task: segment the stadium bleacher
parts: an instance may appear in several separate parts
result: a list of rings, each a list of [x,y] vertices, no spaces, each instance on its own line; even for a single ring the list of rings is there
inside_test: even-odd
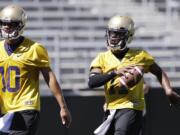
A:
[[[180,61],[178,61],[180,48],[179,44],[180,42],[180,29],[179,8],[177,5],[175,11],[171,0],[163,0],[159,1],[155,0],[85,0],[0,0],[0,9],[4,6],[12,3],[21,5],[27,12],[28,18],[27,27],[24,33],[24,35],[29,37],[43,44],[48,49],[52,64],[52,67],[64,91],[65,90],[74,90],[87,89],[88,76],[89,70],[89,64],[99,51],[106,50],[105,32],[107,20],[113,15],[117,14],[124,15],[129,15],[134,19],[136,26],[136,31],[134,41],[129,45],[131,46],[145,49],[151,53],[156,59],[158,63],[162,66],[169,76],[173,87],[180,87]],[[159,87],[159,85],[155,78],[151,75],[146,75],[145,77],[151,87]],[[49,94],[48,89],[43,80],[41,80],[42,95],[46,95]],[[160,6],[163,10],[160,10]]]

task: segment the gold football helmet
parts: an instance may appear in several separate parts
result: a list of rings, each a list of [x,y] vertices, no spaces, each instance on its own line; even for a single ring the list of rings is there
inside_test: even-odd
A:
[[[10,5],[6,7],[1,10],[0,15],[0,27],[1,37],[4,39],[15,39],[17,38],[22,34],[26,24],[27,18],[27,17],[24,10],[20,7],[16,5]],[[8,27],[8,28],[6,27],[7,25]]]
[[[130,43],[132,41],[135,29],[134,28],[134,24],[133,20],[130,17],[126,16],[121,16],[118,15],[114,16],[109,20],[107,28],[106,33],[108,48],[112,50],[113,51],[117,51],[117,50],[121,51],[127,48],[127,43]]]

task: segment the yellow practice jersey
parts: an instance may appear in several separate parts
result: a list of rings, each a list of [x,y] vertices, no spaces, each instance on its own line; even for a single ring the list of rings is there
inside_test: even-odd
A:
[[[145,105],[143,87],[143,78],[141,81],[131,88],[126,92],[122,89],[121,84],[119,80],[119,77],[115,77],[115,78],[111,80],[104,85],[105,90],[105,94],[107,109],[116,109],[129,108],[133,108],[137,110],[143,110]],[[114,70],[130,65],[139,65],[143,66],[144,70],[144,72],[148,72],[149,71],[149,67],[154,63],[154,58],[149,54],[146,51],[142,50],[129,49],[125,56],[124,56],[122,60],[120,60],[114,56],[110,50],[105,52],[99,53],[96,58],[92,61],[90,68],[90,69],[95,68],[99,68],[104,72],[102,73],[107,73],[113,70]]]
[[[9,56],[5,49],[4,41],[0,41],[0,92],[1,100],[0,105],[2,113],[12,112],[16,111],[32,109],[40,110],[40,105],[39,84],[39,74],[40,68],[47,67],[49,67],[49,60],[47,52],[45,48],[41,45],[27,38],[24,38],[24,40],[18,48]]]

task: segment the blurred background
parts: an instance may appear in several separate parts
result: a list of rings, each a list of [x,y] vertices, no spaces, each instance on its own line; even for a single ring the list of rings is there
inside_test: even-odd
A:
[[[165,70],[169,77],[172,85],[177,91],[180,86],[180,4],[180,0],[0,0],[0,8],[10,4],[17,4],[21,6],[26,10],[28,17],[27,25],[25,30],[24,35],[33,39],[43,44],[48,49],[52,67],[63,90],[67,102],[73,117],[73,123],[69,129],[64,128],[59,121],[58,107],[47,86],[41,76],[41,86],[40,84],[42,99],[42,117],[41,124],[38,135],[60,135],[92,135],[95,128],[101,123],[103,115],[102,106],[104,102],[103,93],[103,88],[92,90],[88,89],[87,83],[88,81],[89,67],[90,63],[97,53],[106,49],[105,31],[108,19],[115,14],[128,15],[132,17],[135,23],[136,30],[134,41],[128,46],[135,48],[140,48],[144,49],[154,56],[157,62]],[[163,91],[155,78],[152,75],[148,74],[144,76],[146,81],[150,88],[150,92],[146,95],[147,107],[145,122],[145,135],[179,135],[180,133],[179,125],[180,117],[180,112],[178,109],[170,108]]]

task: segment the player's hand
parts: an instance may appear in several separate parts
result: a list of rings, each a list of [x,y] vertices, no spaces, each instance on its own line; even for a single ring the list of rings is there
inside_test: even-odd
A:
[[[129,66],[117,69],[116,71],[115,69],[115,73],[120,76],[126,76],[126,73],[128,73],[132,74],[132,72],[130,72],[131,70],[132,69],[136,66],[134,65],[130,66]]]
[[[170,102],[170,106],[172,107],[173,106],[176,108],[180,108],[180,95],[174,91],[171,92],[167,94],[165,95],[167,95]]]
[[[70,125],[72,120],[71,115],[68,109],[65,107],[66,108],[61,108],[60,115],[62,122],[62,124],[66,126],[68,128]]]

